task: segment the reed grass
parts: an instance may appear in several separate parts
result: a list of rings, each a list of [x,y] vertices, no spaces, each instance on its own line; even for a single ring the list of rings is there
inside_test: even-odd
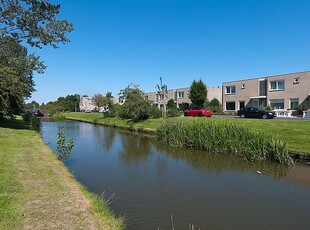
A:
[[[180,147],[185,147],[195,149],[204,150],[216,153],[225,153],[238,155],[244,157],[244,159],[252,161],[272,161],[284,164],[292,164],[293,162],[288,153],[288,149],[285,142],[282,141],[277,138],[262,132],[253,132],[243,126],[228,122],[226,123],[220,123],[212,121],[199,120],[192,122],[184,122],[181,120],[172,120],[166,122],[157,129],[156,134],[156,140],[163,141],[173,146]]]

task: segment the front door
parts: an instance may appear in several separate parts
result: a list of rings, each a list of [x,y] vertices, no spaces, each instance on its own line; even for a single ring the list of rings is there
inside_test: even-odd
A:
[[[245,101],[239,101],[239,109],[243,109],[245,106]]]

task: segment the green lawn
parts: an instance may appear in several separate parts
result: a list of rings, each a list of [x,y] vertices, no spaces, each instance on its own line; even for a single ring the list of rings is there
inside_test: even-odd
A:
[[[193,122],[198,119],[205,119],[206,121],[225,122],[230,122],[237,123],[246,127],[254,131],[262,131],[274,135],[278,137],[282,140],[286,142],[291,152],[292,152],[310,155],[310,120],[295,120],[267,119],[268,120],[260,119],[251,119],[229,118],[215,118],[181,117],[178,118],[169,118],[172,119],[182,119],[189,122]],[[132,123],[128,120],[117,118],[104,118],[102,114],[96,113],[65,113],[64,115],[68,118],[100,124],[113,125],[127,128],[132,127],[137,129],[141,128],[145,129],[156,130],[159,126],[165,122],[163,119],[150,119],[142,122]]]
[[[20,120],[12,121],[11,120],[0,123],[0,223],[1,229],[122,229],[122,220],[117,219],[112,215],[107,206],[103,203],[101,199],[90,193],[75,180],[65,167],[62,162],[58,161],[56,157],[50,149],[43,141],[39,134],[32,130]]]

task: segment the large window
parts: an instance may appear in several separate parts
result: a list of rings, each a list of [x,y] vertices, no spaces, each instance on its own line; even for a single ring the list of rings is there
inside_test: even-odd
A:
[[[180,91],[179,93],[178,91],[178,98],[184,98],[184,91]]]
[[[284,90],[285,87],[284,80],[280,80],[276,81],[270,81],[270,90]]]
[[[226,102],[226,111],[235,111],[235,102],[233,101],[231,102]]]
[[[290,109],[296,110],[298,107],[299,103],[299,99],[297,98],[291,98],[290,101]]]
[[[226,94],[235,94],[235,91],[236,87],[234,86],[226,86]]]
[[[274,99],[270,100],[270,105],[271,109],[284,109],[284,99]]]

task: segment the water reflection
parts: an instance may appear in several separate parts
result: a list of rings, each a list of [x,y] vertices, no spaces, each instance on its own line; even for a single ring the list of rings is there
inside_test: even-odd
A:
[[[123,162],[127,164],[138,163],[139,161],[146,160],[151,154],[151,142],[147,140],[147,137],[135,135],[128,135],[128,132],[127,135],[124,135],[121,140],[122,146],[119,156],[122,161]]]
[[[167,145],[160,143],[153,142],[158,150],[165,154],[168,154],[176,160],[183,160],[189,163],[196,169],[203,171],[207,171],[213,173],[220,173],[227,170],[231,171],[246,172],[255,172],[259,171],[264,173],[265,175],[269,175],[278,178],[285,177],[292,166],[288,166],[272,163],[264,163],[244,161],[239,157],[229,155],[221,154],[216,154],[210,153],[203,151],[195,150],[180,148],[172,148]]]
[[[275,164],[263,164],[243,161],[240,157],[218,155],[187,149],[173,148],[147,137],[117,129],[76,122],[65,123],[43,123],[43,137],[46,142],[51,142],[51,146],[54,151],[56,146],[57,126],[65,126],[67,137],[75,139],[75,146],[71,158],[65,163],[69,170],[74,172],[75,177],[91,191],[100,195],[104,192],[109,196],[116,193],[116,198],[110,205],[117,215],[126,215],[129,219],[128,229],[171,229],[171,220],[169,216],[173,215],[176,229],[187,229],[188,223],[193,223],[196,229],[280,229],[289,228],[302,229],[310,225],[310,221],[307,217],[310,206],[310,167],[299,165],[289,167]],[[263,175],[257,174],[258,169]]]

